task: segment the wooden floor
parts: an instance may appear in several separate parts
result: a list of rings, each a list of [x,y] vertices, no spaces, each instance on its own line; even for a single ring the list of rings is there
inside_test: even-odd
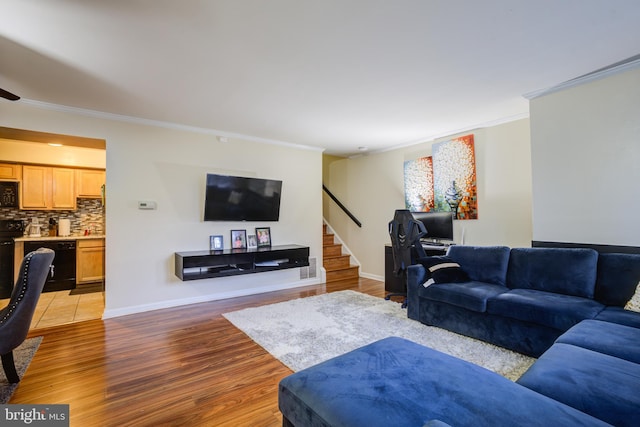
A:
[[[281,426],[281,417],[277,405],[277,383],[292,372],[224,318],[221,314],[235,310],[346,289],[350,289],[380,297],[384,296],[384,282],[361,278],[351,281],[320,285],[144,313],[105,320],[93,320],[31,331],[30,336],[44,336],[42,343],[10,403],[49,404],[70,404],[70,426]]]

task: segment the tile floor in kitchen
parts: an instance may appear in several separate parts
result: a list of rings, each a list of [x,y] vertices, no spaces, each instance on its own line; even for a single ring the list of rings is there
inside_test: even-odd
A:
[[[42,293],[38,302],[31,325],[31,330],[36,329],[101,318],[104,310],[104,297],[103,292],[83,292],[80,287],[74,291],[68,290]],[[0,308],[5,307],[9,300],[3,298],[0,302]]]

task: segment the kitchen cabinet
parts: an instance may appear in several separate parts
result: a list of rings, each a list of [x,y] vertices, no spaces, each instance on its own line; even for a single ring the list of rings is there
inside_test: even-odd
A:
[[[101,281],[104,279],[104,266],[105,244],[105,240],[101,238],[99,239],[80,239],[77,241],[76,254],[76,283],[79,284]]]
[[[0,163],[0,179],[5,180],[20,180],[21,178],[22,167],[18,164]]]
[[[48,210],[76,210],[75,184],[75,170],[68,168],[61,168],[32,165],[22,165],[22,176],[21,209]]]
[[[102,188],[105,183],[105,179],[106,175],[104,170],[77,169],[76,172],[76,196],[82,198],[102,198]]]

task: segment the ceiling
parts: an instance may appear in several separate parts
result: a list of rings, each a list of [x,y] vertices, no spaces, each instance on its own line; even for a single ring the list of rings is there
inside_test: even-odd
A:
[[[2,0],[2,24],[0,28],[0,86],[22,97],[21,101],[47,106],[64,106],[190,127],[222,136],[288,143],[323,148],[328,154],[349,155],[365,150],[373,152],[416,143],[528,115],[528,101],[522,95],[560,84],[640,53],[640,2],[636,0],[393,0],[91,0]]]

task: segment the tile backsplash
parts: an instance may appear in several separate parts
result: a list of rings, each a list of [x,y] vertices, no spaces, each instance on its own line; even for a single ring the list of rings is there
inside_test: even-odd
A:
[[[38,210],[20,210],[16,208],[4,208],[0,207],[0,219],[19,219],[25,221],[25,225],[29,223],[33,218],[37,218],[41,224],[48,224],[50,218],[54,218],[57,222],[61,218],[70,220],[72,234],[81,234],[86,230],[91,230],[91,234],[105,234],[104,225],[104,209],[100,199],[93,199],[77,198],[77,208],[75,211],[57,210],[46,211]]]

